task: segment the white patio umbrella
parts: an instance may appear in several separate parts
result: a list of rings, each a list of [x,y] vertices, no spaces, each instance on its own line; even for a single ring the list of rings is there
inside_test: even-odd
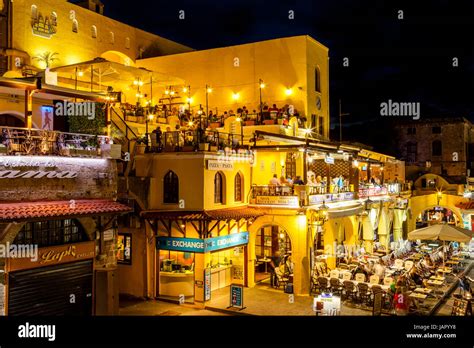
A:
[[[408,240],[439,240],[443,241],[443,269],[444,267],[444,247],[445,241],[450,241],[463,242],[468,243],[473,237],[473,232],[469,230],[462,228],[445,224],[436,224],[431,226],[419,229],[408,233]]]

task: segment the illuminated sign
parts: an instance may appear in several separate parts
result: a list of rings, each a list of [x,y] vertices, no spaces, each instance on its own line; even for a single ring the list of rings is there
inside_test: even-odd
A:
[[[202,253],[220,250],[232,247],[248,244],[249,238],[249,232],[241,232],[239,233],[231,234],[213,238],[203,239],[183,238],[161,237],[157,237],[157,249],[188,252]]]
[[[352,192],[344,192],[346,193],[333,194],[311,195],[308,198],[308,202],[310,205],[314,205],[321,204],[324,202],[333,202],[344,201],[353,200],[354,198],[354,193]]]
[[[95,254],[95,241],[90,241],[88,242],[41,248],[39,249],[37,261],[30,258],[8,258],[6,267],[9,272],[22,269],[29,269],[54,265],[94,258]]]
[[[299,206],[298,196],[257,196],[256,199],[256,204],[269,205],[275,205],[294,206]]]
[[[48,169],[57,168],[57,165],[54,159],[44,159],[27,158],[23,159],[19,157],[8,157],[4,159],[0,157],[0,179],[17,179],[21,178],[26,179],[39,179],[43,178],[52,179],[72,179],[78,177],[78,172],[65,170],[63,171],[45,170]],[[30,169],[35,168],[35,171]]]

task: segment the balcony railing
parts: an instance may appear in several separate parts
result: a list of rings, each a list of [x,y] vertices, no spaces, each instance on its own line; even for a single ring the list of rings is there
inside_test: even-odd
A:
[[[278,205],[290,207],[294,207],[308,205],[320,205],[324,203],[347,201],[358,199],[365,199],[370,197],[383,196],[403,192],[407,185],[399,183],[376,185],[363,185],[358,191],[358,196],[355,194],[353,185],[346,185],[339,187],[335,185],[328,186],[296,185],[292,186],[278,185],[252,185],[251,197],[253,204],[272,205]]]
[[[214,130],[208,130],[206,131],[197,129],[199,130],[184,130],[170,131],[162,133],[151,132],[149,141],[148,152],[183,152],[206,151],[214,151],[223,150],[227,148],[234,150],[241,149],[248,149],[248,146],[243,146],[243,136],[239,134],[233,134],[221,132]]]
[[[43,155],[64,156],[87,157],[103,157],[103,150],[110,142],[110,138],[105,136],[101,136],[53,131],[48,130],[10,127],[0,127],[0,155]]]

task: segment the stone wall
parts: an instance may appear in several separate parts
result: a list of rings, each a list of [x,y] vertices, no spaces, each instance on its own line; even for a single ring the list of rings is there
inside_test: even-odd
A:
[[[28,156],[0,156],[0,201],[18,201],[25,200],[32,201],[45,200],[94,199],[100,198],[107,199],[115,199],[117,192],[117,177],[115,160],[84,158],[52,157]],[[48,178],[59,175],[64,178]]]

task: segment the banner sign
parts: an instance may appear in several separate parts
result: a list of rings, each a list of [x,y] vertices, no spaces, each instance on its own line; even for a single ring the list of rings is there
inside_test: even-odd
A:
[[[212,170],[221,171],[219,170],[226,171],[230,171],[234,170],[234,166],[233,162],[229,161],[209,160],[207,162],[207,168],[208,170]]]
[[[354,198],[354,193],[352,192],[344,192],[346,193],[330,194],[310,195],[308,199],[309,204],[312,205],[322,204],[324,202],[335,202],[353,200]]]
[[[30,269],[47,266],[60,264],[94,258],[95,256],[95,241],[86,242],[66,245],[40,248],[38,250],[38,256],[36,260],[28,258],[8,258],[6,267],[9,272],[26,269]]]
[[[296,196],[257,196],[256,199],[256,204],[269,205],[274,205],[293,206],[298,207],[299,205],[298,197]]]
[[[204,299],[205,301],[209,301],[211,298],[211,268],[205,268],[204,273]]]
[[[178,238],[166,237],[157,237],[157,249],[166,250],[202,253],[220,250],[241,245],[248,244],[249,238],[249,232],[242,232],[218,237],[205,239]]]

